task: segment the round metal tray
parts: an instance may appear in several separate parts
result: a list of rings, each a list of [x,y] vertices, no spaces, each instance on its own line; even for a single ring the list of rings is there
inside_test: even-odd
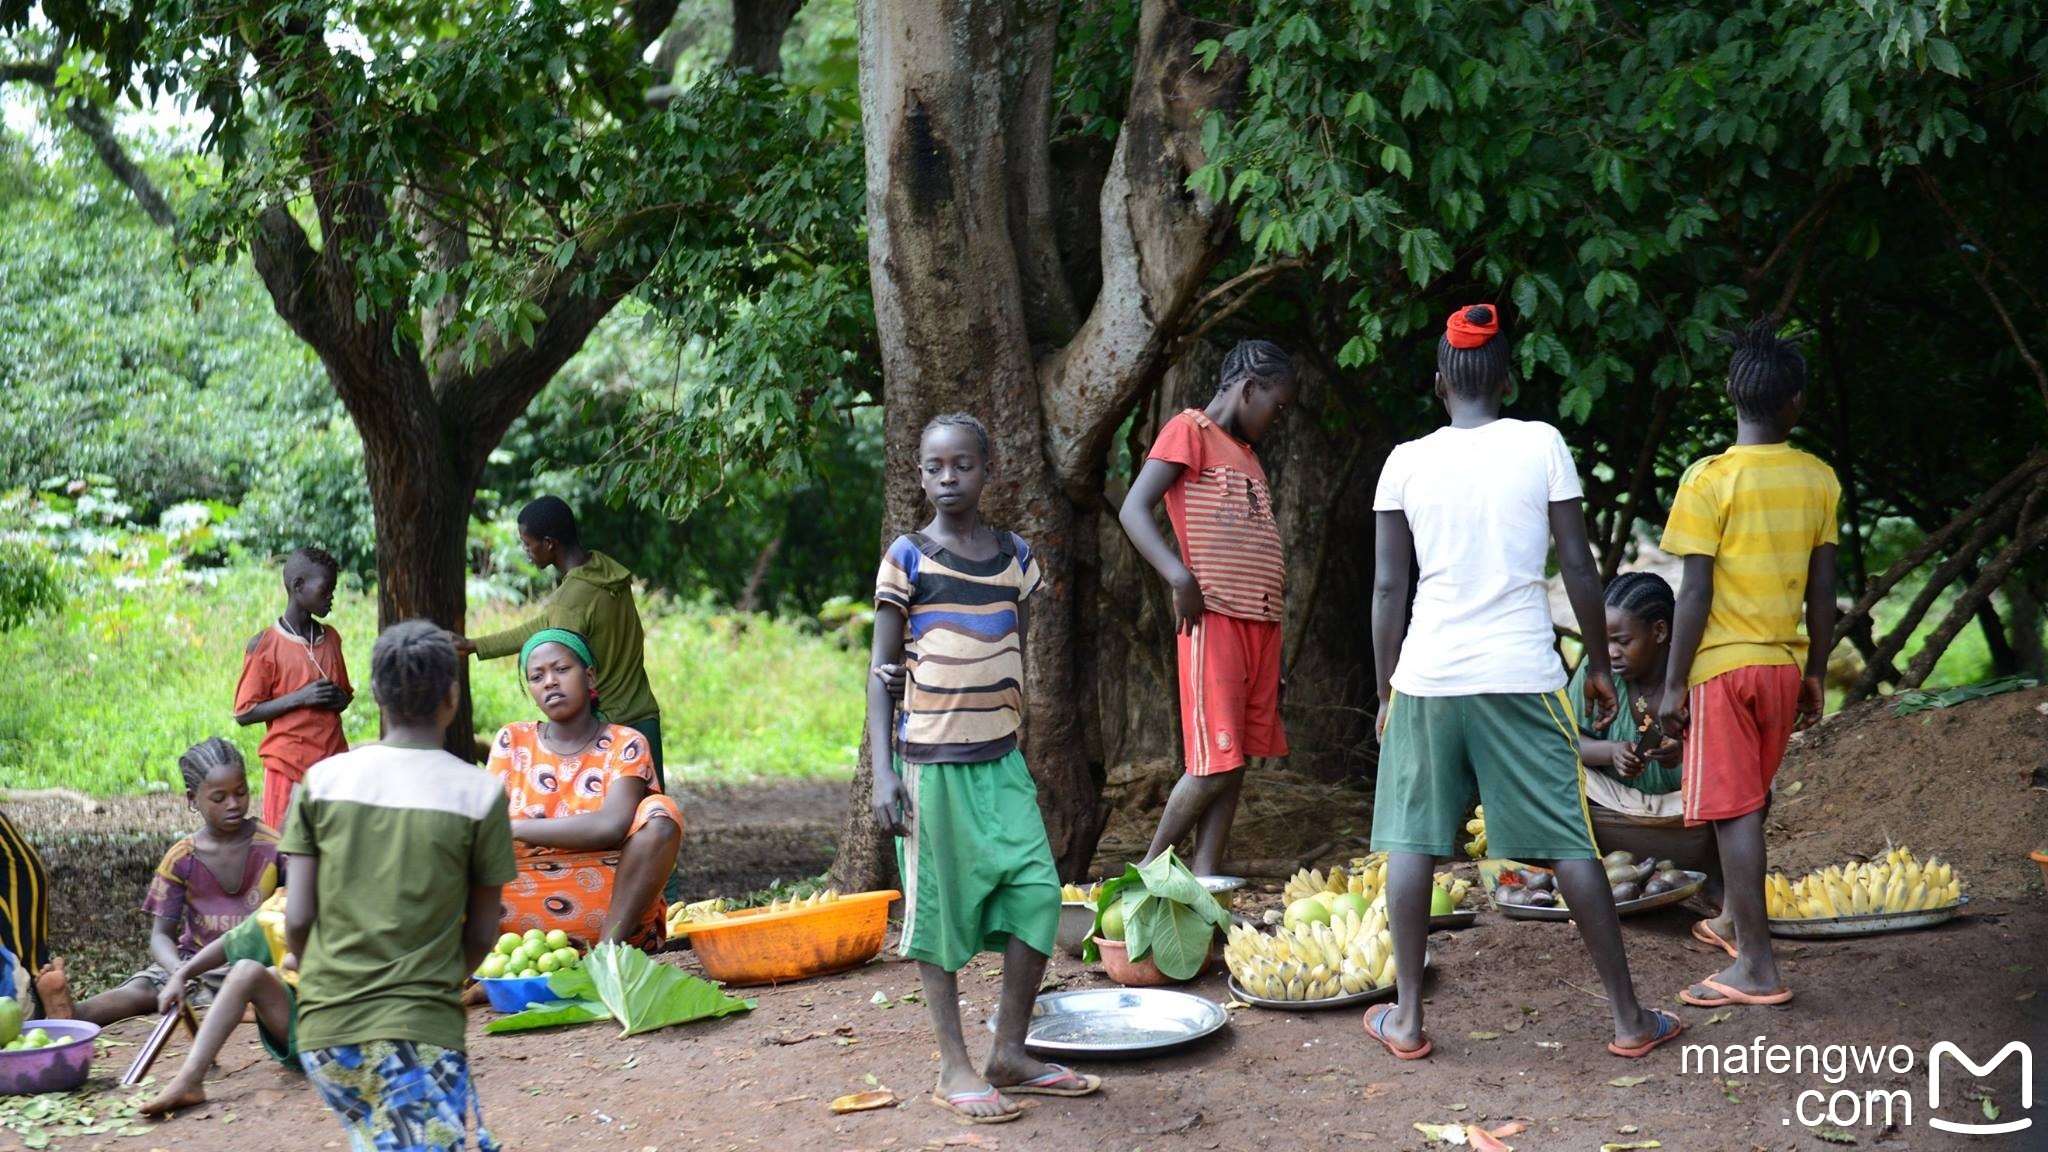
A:
[[[1045,994],[1035,1000],[1025,1045],[1033,1052],[1084,1057],[1125,1057],[1155,1054],[1195,1042],[1228,1026],[1228,1014],[1221,1004],[1187,993],[1167,989],[1142,987],[1080,990]],[[992,1033],[999,1029],[998,1014],[991,1014],[986,1025]]]
[[[1771,935],[1789,938],[1839,938],[1909,930],[1933,926],[1951,920],[1970,900],[1966,894],[1956,903],[1939,908],[1897,913],[1872,913],[1831,918],[1790,920],[1773,919],[1768,922]]]
[[[1430,916],[1429,927],[1431,931],[1467,928],[1476,923],[1479,913],[1475,910],[1457,910],[1450,913]]]
[[[1681,903],[1698,893],[1706,881],[1706,874],[1698,871],[1685,870],[1690,882],[1681,887],[1653,896],[1617,903],[1615,907],[1618,915],[1627,916]],[[1561,922],[1571,920],[1572,912],[1570,908],[1536,907],[1500,903],[1494,900],[1494,906],[1505,918],[1513,919]]]

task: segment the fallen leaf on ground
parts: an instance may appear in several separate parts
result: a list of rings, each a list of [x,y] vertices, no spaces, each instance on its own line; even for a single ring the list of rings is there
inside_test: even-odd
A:
[[[1605,1143],[1601,1145],[1600,1152],[1640,1152],[1640,1150],[1658,1149],[1662,1147],[1661,1142],[1656,1140],[1646,1140],[1642,1141],[1621,1143]]]
[[[882,1090],[862,1092],[839,1097],[830,1102],[829,1108],[834,1113],[842,1114],[872,1110],[892,1106],[898,1101],[895,1095],[891,1090]]]
[[[1624,1124],[1616,1129],[1618,1134],[1629,1135],[1636,1134],[1639,1130],[1639,1126],[1632,1124]]]
[[[1530,1127],[1527,1123],[1519,1121],[1510,1121],[1510,1122],[1495,1126],[1489,1130],[1489,1134],[1498,1139],[1503,1139],[1517,1135],[1527,1131]]]
[[[1479,1125],[1467,1125],[1466,1133],[1470,1146],[1479,1152],[1513,1152],[1512,1147],[1500,1141]]]
[[[1636,1076],[1624,1076],[1613,1078],[1607,1082],[1610,1086],[1625,1088],[1637,1086],[1648,1081],[1651,1077],[1642,1075]]]
[[[1367,1100],[1375,1099],[1392,1091],[1395,1086],[1390,1082],[1374,1082],[1366,1084],[1362,1092],[1362,1097]]]
[[[1462,1146],[1468,1143],[1464,1124],[1430,1124],[1416,1121],[1412,1126],[1432,1143],[1443,1143]]]
[[[1724,1022],[1732,1018],[1732,1013],[1723,1011],[1713,1014],[1704,1021],[1705,1026]]]
[[[1838,1128],[1823,1128],[1815,1131],[1815,1135],[1820,1139],[1829,1143],[1842,1144],[1855,1144],[1859,1142],[1853,1134]]]
[[[1469,1108],[1467,1104],[1460,1102],[1446,1105],[1447,1109],[1453,1111],[1463,1111]]]
[[[892,1006],[891,1002],[887,995],[880,991],[876,991],[868,1002],[872,1005],[887,1008]]]
[[[1502,1034],[1496,1031],[1474,1030],[1469,1033],[1470,1039],[1483,1041],[1499,1039]]]

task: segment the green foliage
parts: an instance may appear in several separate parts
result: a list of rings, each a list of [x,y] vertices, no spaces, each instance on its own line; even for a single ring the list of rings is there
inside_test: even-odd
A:
[[[172,244],[92,162],[61,151],[39,158],[25,142],[0,134],[0,177],[21,190],[0,200],[0,313],[9,318],[0,328],[0,483],[36,485],[52,477],[99,473],[151,512],[186,499],[240,502],[251,486],[262,486],[268,463],[297,446],[307,428],[340,413],[310,354],[277,322],[246,264],[177,275]]]
[[[1097,912],[1083,958],[1092,963],[1098,958],[1094,940],[1101,935],[1101,918],[1115,900],[1121,905],[1128,958],[1134,962],[1150,955],[1163,974],[1178,981],[1192,978],[1205,963],[1216,932],[1228,926],[1228,915],[1170,848],[1145,866],[1127,864],[1124,874],[1103,883],[1097,894]]]
[[[594,995],[622,1027],[620,1038],[702,1019],[713,1019],[753,1009],[758,1001],[727,996],[714,984],[670,966],[657,963],[638,948],[607,941],[591,949],[581,965],[559,980],[551,977],[550,986],[559,995]]]
[[[0,683],[0,787],[64,786],[96,794],[173,789],[176,757],[199,739],[220,734],[235,740],[252,766],[262,728],[234,729],[229,711],[247,640],[283,609],[277,569],[244,561],[208,567],[235,549],[200,505],[167,513],[168,527],[140,531],[124,524],[119,503],[86,490],[60,512],[53,496],[32,507],[18,494],[0,508],[9,550],[28,548],[65,583],[66,601],[35,625],[0,633],[0,657],[18,672]],[[649,675],[663,707],[669,778],[681,784],[767,777],[844,777],[852,768],[862,715],[865,656],[796,623],[765,616],[726,615],[657,598],[644,602]],[[366,673],[377,608],[369,594],[344,588],[332,616],[359,692],[342,725],[350,742],[374,741],[380,728]],[[537,713],[510,661],[471,665],[478,733]],[[471,613],[476,631],[506,627],[533,609],[507,602]]]
[[[44,551],[29,543],[0,539],[0,632],[5,632],[60,608],[64,600],[63,591],[54,565]]]

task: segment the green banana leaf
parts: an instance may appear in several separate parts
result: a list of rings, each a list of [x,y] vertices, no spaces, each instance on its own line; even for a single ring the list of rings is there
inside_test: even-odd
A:
[[[1228,918],[1221,907],[1170,849],[1142,867],[1127,864],[1124,874],[1103,884],[1098,891],[1096,919],[1084,949],[1085,962],[1099,962],[1099,951],[1093,941],[1101,932],[1102,914],[1114,899],[1121,905],[1125,930],[1124,940],[1128,956],[1133,962],[1150,955],[1163,974],[1175,980],[1189,979],[1201,970],[1216,930],[1227,928]]]
[[[620,1038],[696,1020],[719,1017],[756,1008],[756,1000],[728,997],[716,985],[654,961],[638,948],[608,942],[591,949],[578,969],[611,1016],[623,1026]],[[559,995],[564,990],[551,979],[550,985]],[[575,980],[563,980],[564,986],[575,987]]]
[[[611,1014],[601,1002],[594,1000],[569,999],[551,1001],[530,1005],[525,1011],[497,1018],[484,1027],[487,1034],[515,1033],[548,1028],[588,1023],[611,1018]]]

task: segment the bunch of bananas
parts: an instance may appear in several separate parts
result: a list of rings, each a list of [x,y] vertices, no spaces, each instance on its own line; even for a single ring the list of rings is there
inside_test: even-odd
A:
[[[1451,909],[1455,909],[1461,905],[1471,886],[1471,882],[1458,877],[1451,872],[1440,872],[1433,875],[1435,887],[1448,892]]]
[[[1474,816],[1466,821],[1465,828],[1471,838],[1465,850],[1472,859],[1483,859],[1487,854],[1487,838],[1483,810],[1483,805],[1476,806]]]
[[[1874,913],[1896,913],[1937,909],[1953,905],[1962,898],[1962,882],[1950,864],[1932,856],[1922,863],[1904,846],[1890,848],[1882,859],[1846,866],[1834,865],[1791,882],[1781,873],[1771,873],[1766,880],[1767,916],[1779,920],[1822,919]]]
[[[1363,919],[1353,911],[1321,922],[1279,929],[1271,936],[1240,922],[1230,929],[1224,952],[1226,964],[1239,986],[1252,995],[1271,1000],[1306,1001],[1359,993],[1392,983],[1395,973],[1390,934],[1387,929],[1383,902],[1374,902]]]
[[[670,938],[685,938],[694,926],[722,919],[728,903],[722,897],[692,903],[671,905],[667,910],[666,931]]]
[[[1333,866],[1326,875],[1319,869],[1302,869],[1286,882],[1283,892],[1283,903],[1288,904],[1326,892],[1332,895],[1352,893],[1371,901],[1377,898],[1383,885],[1386,853],[1375,853],[1369,856],[1352,859],[1348,870],[1342,865]]]
[[[1096,885],[1086,885],[1062,884],[1061,902],[1065,903],[1084,903],[1093,904],[1096,896]]]
[[[790,911],[815,907],[836,902],[840,897],[836,889],[827,888],[802,897],[793,897],[787,900],[774,900],[766,906],[768,912]]]

